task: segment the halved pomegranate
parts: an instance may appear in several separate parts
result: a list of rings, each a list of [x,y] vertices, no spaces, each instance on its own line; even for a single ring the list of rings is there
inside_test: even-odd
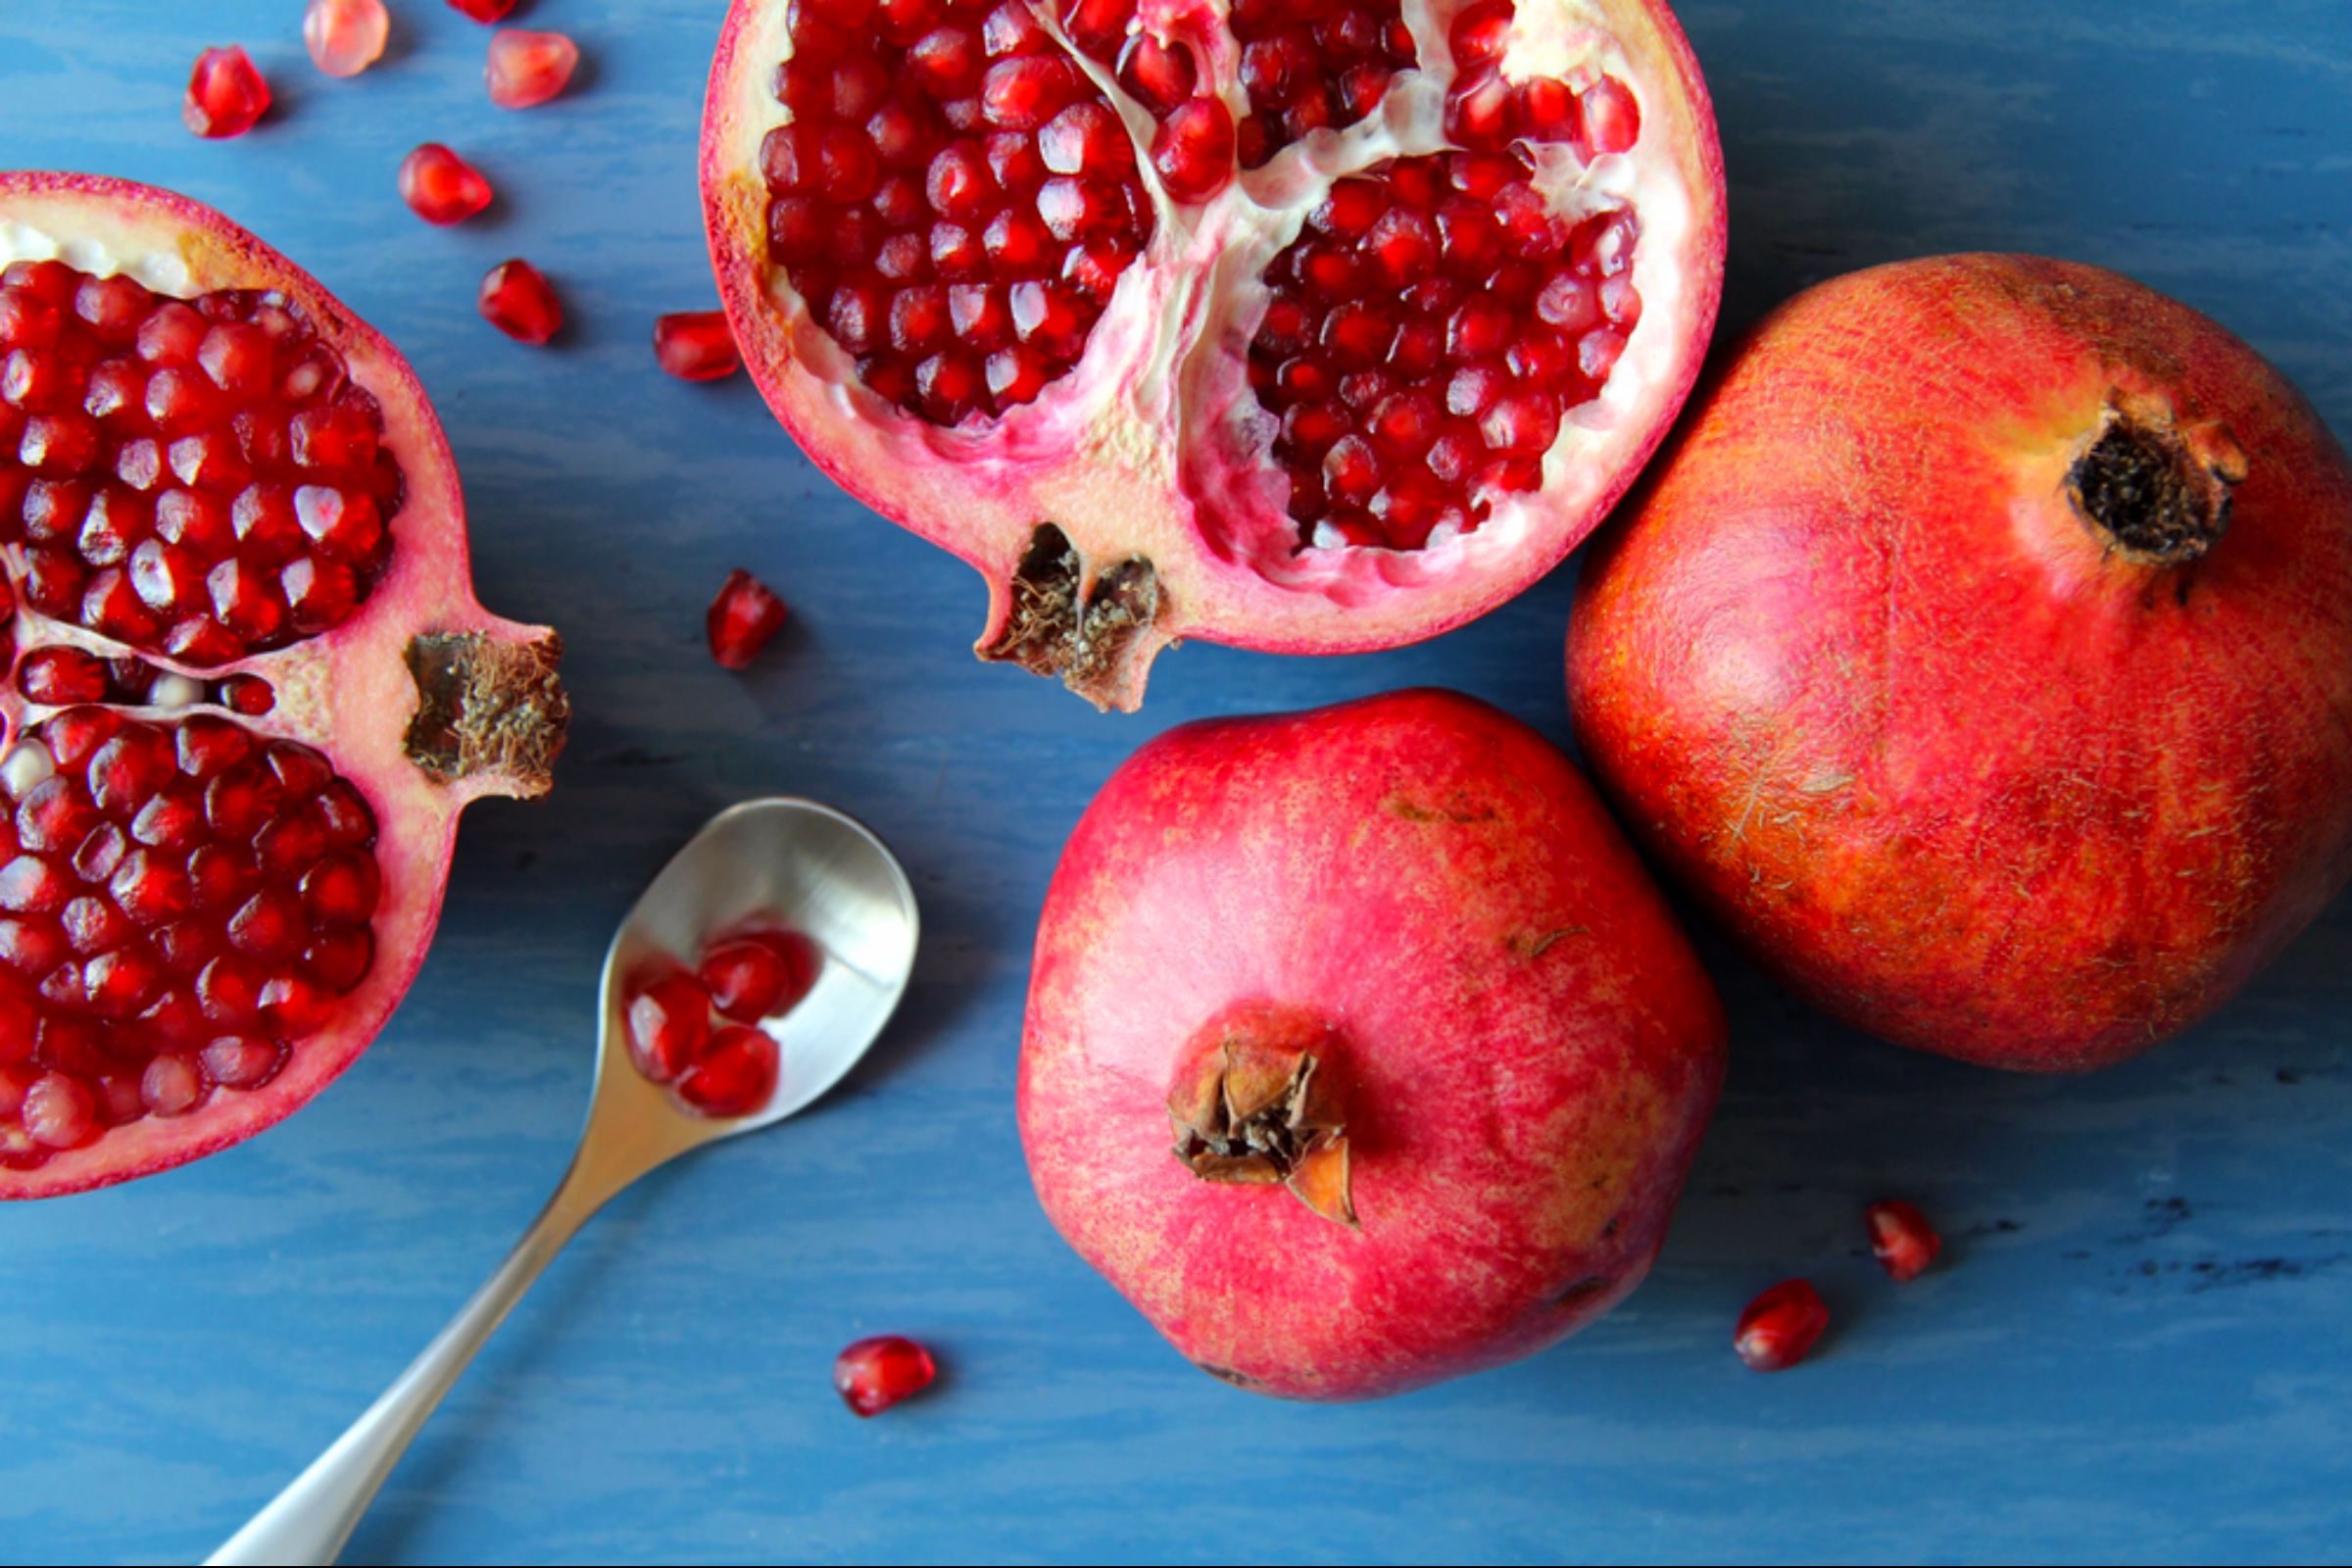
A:
[[[1475,617],[1530,585],[1595,526],[1650,456],[1692,384],[1717,314],[1725,242],[1722,166],[1709,102],[1691,53],[1663,0],[1494,0],[1403,6],[1381,0],[736,0],[717,53],[704,128],[703,188],[715,269],[738,342],[774,412],[815,461],[863,502],[978,566],[992,587],[980,655],[1051,673],[1101,706],[1136,707],[1157,650],[1185,636],[1281,652],[1346,653],[1416,641]]]
[[[459,480],[427,399],[399,355],[303,272],[219,214],[162,190],[74,174],[0,173],[0,626],[13,671],[0,703],[0,1200],[59,1195],[155,1172],[236,1143],[295,1110],[359,1055],[394,1008],[421,960],[439,910],[458,811],[474,798],[543,793],[566,716],[554,633],[489,616],[471,596]]]

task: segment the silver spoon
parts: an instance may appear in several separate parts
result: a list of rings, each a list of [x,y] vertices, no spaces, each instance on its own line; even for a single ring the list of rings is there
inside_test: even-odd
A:
[[[918,915],[911,887],[899,863],[871,832],[837,810],[806,800],[772,797],[722,810],[674,856],[644,892],[614,936],[604,966],[596,1080],[586,1121],[572,1163],[550,1200],[498,1270],[376,1402],[299,1477],[209,1559],[210,1564],[331,1564],[412,1440],[488,1338],[559,1250],[604,1203],[645,1174],[691,1150],[784,1120],[812,1103],[844,1076],[879,1035],[907,985],[918,939]],[[666,1091],[639,1075],[622,1037],[622,983],[640,962],[665,953],[690,959],[706,937],[755,916],[766,916],[811,937],[824,956],[814,987],[785,1017],[765,1025],[778,1040],[783,1066],[778,1094],[764,1110],[736,1119],[710,1118],[678,1106]]]

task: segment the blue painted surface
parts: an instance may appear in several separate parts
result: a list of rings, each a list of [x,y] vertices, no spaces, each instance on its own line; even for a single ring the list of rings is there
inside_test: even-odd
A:
[[[560,1169],[584,1099],[597,959],[632,891],[712,808],[756,791],[805,791],[858,809],[902,851],[925,899],[928,944],[902,1026],[819,1114],[655,1178],[582,1236],[431,1425],[353,1545],[361,1560],[1077,1558],[2343,1558],[2352,1536],[2352,907],[2339,905],[2226,1015],[2154,1057],[2084,1083],[2007,1080],[1871,1045],[1786,1001],[1708,942],[1738,1023],[1732,1086],[1660,1269],[1632,1303],[1575,1343],[1519,1367],[1370,1408],[1297,1408],[1249,1399],[1196,1374],[1059,1245],[1028,1194],[1009,1109],[1028,934],[1065,830],[1126,750],[1168,723],[1434,681],[1468,688],[1565,737],[1558,656],[1570,572],[1463,633],[1384,657],[1295,662],[1194,646],[1164,660],[1144,716],[1102,719],[1048,685],[971,662],[977,579],[837,495],[775,430],[747,384],[688,389],[654,375],[645,342],[653,314],[710,300],[692,183],[698,101],[720,0],[532,0],[526,19],[574,31],[592,62],[578,92],[532,115],[502,115],[480,96],[481,31],[432,0],[399,0],[394,57],[356,83],[328,83],[301,58],[293,0],[8,0],[0,9],[0,164],[81,167],[166,183],[226,208],[311,268],[406,348],[440,403],[469,486],[482,599],[564,630],[578,727],[549,804],[480,808],[466,828],[441,939],[405,1010],[350,1077],[298,1118],[246,1148],[125,1190],[0,1212],[0,1558],[190,1559],[211,1548],[371,1398],[499,1256]],[[1885,258],[1976,246],[2037,249],[2121,267],[2225,318],[2288,369],[2340,431],[2352,427],[2352,16],[2340,0],[1692,1],[1683,11],[1718,96],[1734,185],[1733,324],[1808,281]],[[1776,1380],[1746,1375],[1727,1351],[1730,1319],[1754,1288],[1800,1269],[1820,1280],[1841,1323],[1818,1363]],[[847,1418],[824,1382],[836,1347],[879,1329],[926,1336],[949,1365],[937,1396],[865,1425]],[[194,49],[234,37],[270,69],[284,109],[241,143],[198,144],[175,108]],[[699,646],[703,605],[737,563],[777,582],[802,614],[782,649],[746,679],[719,673]],[[475,155],[507,195],[494,220],[444,233],[408,219],[391,189],[398,156],[429,136]],[[509,346],[472,317],[474,280],[513,252],[548,267],[579,323],[556,353]],[[1898,1292],[1858,1251],[1856,1209],[1886,1190],[1918,1198],[1954,1232],[1946,1267]]]

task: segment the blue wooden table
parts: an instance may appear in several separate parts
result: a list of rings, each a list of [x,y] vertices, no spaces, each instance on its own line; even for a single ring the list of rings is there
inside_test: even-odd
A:
[[[978,579],[838,495],[774,427],[747,383],[694,389],[655,375],[646,341],[655,314],[711,302],[693,181],[698,105],[722,0],[532,0],[526,18],[574,31],[591,62],[571,98],[521,116],[484,102],[480,30],[434,0],[400,0],[394,56],[355,83],[329,83],[301,57],[293,0],[0,0],[0,164],[91,169],[169,184],[224,207],[307,265],[407,349],[441,406],[468,485],[484,602],[563,628],[578,721],[550,802],[479,808],[465,830],[440,940],[404,1010],[360,1066],[304,1114],[249,1146],[131,1188],[0,1212],[0,1558],[193,1559],[243,1520],[376,1393],[493,1264],[559,1172],[584,1102],[597,962],[633,891],[714,807],[755,792],[801,791],[851,807],[894,842],[919,884],[928,941],[903,1020],[836,1101],[780,1132],[692,1160],[621,1200],[561,1261],[431,1425],[353,1544],[359,1560],[1344,1558],[2325,1558],[2352,1553],[2352,911],[2339,905],[2226,1015],[2151,1058],[2087,1082],[2008,1080],[1875,1046],[1788,1002],[1708,942],[1737,1022],[1731,1087],[1659,1270],[1629,1305],[1573,1344],[1518,1367],[1370,1408],[1307,1408],[1252,1400],[1194,1372],[1059,1244],[1029,1195],[1010,1111],[1028,936],[1060,841],[1095,788],[1130,748],[1168,723],[1435,682],[1470,689],[1565,738],[1559,653],[1571,572],[1455,636],[1383,657],[1298,662],[1192,646],[1164,660],[1142,717],[1101,718],[1053,686],[971,662]],[[1682,9],[1718,98],[1733,182],[1732,325],[1815,278],[1906,254],[1984,247],[2041,250],[2124,268],[2230,321],[2352,433],[2352,11],[2340,0],[1692,0]],[[1818,1362],[1779,1379],[1746,1374],[1728,1351],[1731,1318],[1755,1288],[1797,1270],[1817,1278],[1840,1321]],[[242,39],[278,83],[282,113],[241,142],[199,144],[178,125],[177,98],[198,46]],[[851,1420],[826,1386],[837,1346],[887,1329],[928,1338],[948,1367],[935,1395],[870,1424]],[[774,581],[800,612],[783,645],[747,678],[719,672],[701,647],[703,607],[733,564]],[[509,198],[495,220],[436,232],[398,207],[392,169],[428,137],[476,155]],[[520,252],[560,281],[579,326],[557,352],[508,345],[473,317],[484,268]],[[1898,1292],[1858,1250],[1857,1209],[1886,1191],[1912,1195],[1948,1226],[1947,1264]]]

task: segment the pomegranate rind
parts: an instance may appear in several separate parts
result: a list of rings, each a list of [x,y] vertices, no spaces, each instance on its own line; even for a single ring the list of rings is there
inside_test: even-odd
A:
[[[420,633],[474,639],[547,674],[523,699],[542,703],[559,745],[564,712],[551,674],[560,649],[554,633],[487,613],[472,594],[462,490],[445,435],[415,373],[396,350],[298,267],[220,213],[172,192],[108,177],[55,172],[0,172],[0,263],[56,256],[89,272],[130,271],[151,289],[183,297],[219,289],[276,289],[288,296],[382,409],[384,446],[402,466],[407,501],[390,522],[391,558],[366,603],[329,634],[199,673],[212,680],[250,670],[270,680],[277,701],[268,715],[237,718],[257,735],[289,738],[319,749],[364,795],[376,817],[381,895],[373,920],[375,962],[325,1029],[300,1039],[280,1073],[257,1091],[219,1094],[192,1114],[132,1122],[29,1170],[0,1170],[0,1200],[57,1196],[150,1175],[235,1145],[293,1113],[353,1063],[388,1020],[423,959],[440,912],[459,812],[483,795],[532,797],[546,792],[552,748],[468,754],[460,767],[430,772],[412,759],[410,730],[421,702],[407,657]],[[18,606],[19,642],[118,651],[103,638]],[[49,712],[8,694],[0,705],[21,726]]]
[[[765,257],[766,190],[758,172],[760,138],[790,118],[769,87],[793,48],[779,0],[734,0],[712,63],[700,158],[705,216],[716,281],[744,358],[772,412],[814,464],[864,505],[973,564],[990,585],[990,609],[975,651],[1053,673],[1100,707],[1139,707],[1157,651],[1186,637],[1285,654],[1342,654],[1396,647],[1455,629],[1517,596],[1555,565],[1614,508],[1659,446],[1697,378],[1720,304],[1727,235],[1723,163],[1711,102],[1690,45],[1664,0],[1526,0],[1546,22],[1530,59],[1547,59],[1562,38],[1604,39],[1642,92],[1642,137],[1623,161],[1637,207],[1652,219],[1634,274],[1646,306],[1618,375],[1632,391],[1566,422],[1545,461],[1544,488],[1510,499],[1482,527],[1416,552],[1293,548],[1297,529],[1280,508],[1265,420],[1244,433],[1246,351],[1263,290],[1250,281],[1290,232],[1267,226],[1259,200],[1302,214],[1321,184],[1384,156],[1436,150],[1448,67],[1397,74],[1383,111],[1346,133],[1309,136],[1176,222],[1163,216],[1142,261],[1126,270],[1077,367],[1028,406],[992,424],[942,429],[901,414],[858,382],[850,362]],[[1150,589],[1093,656],[1035,652],[1058,627],[1033,628],[1023,564],[1064,541],[1080,606],[1129,563],[1148,563]],[[1424,60],[1446,60],[1435,13],[1412,6]],[[1220,26],[1202,67],[1229,80],[1233,51]]]
[[[1057,1230],[1190,1359],[1239,1387],[1289,1397],[1348,1400],[1392,1394],[1528,1355],[1588,1324],[1635,1289],[1654,1259],[1726,1069],[1726,1020],[1715,991],[1654,886],[1588,783],[1550,743],[1503,713],[1451,692],[1408,691],[1304,713],[1192,723],[1152,740],[1112,775],[1074,830],[1051,884],[1038,936],[1017,1088],[1022,1144],[1041,1202]],[[1261,1005],[1312,1015],[1330,1036],[1322,1073],[1348,1133],[1352,1226],[1279,1187],[1203,1181],[1172,1153],[1171,1098],[1207,1027]]]

